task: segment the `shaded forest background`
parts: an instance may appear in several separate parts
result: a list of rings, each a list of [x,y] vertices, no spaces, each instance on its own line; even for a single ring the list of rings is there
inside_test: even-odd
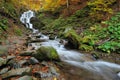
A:
[[[1,44],[3,40],[7,38],[8,34],[11,35],[21,35],[25,32],[21,29],[21,27],[24,29],[21,24],[19,20],[20,17],[23,12],[28,10],[32,10],[36,12],[36,17],[38,18],[34,18],[30,21],[33,23],[34,27],[38,29],[45,34],[49,34],[51,39],[57,35],[59,38],[63,38],[68,40],[69,44],[65,46],[67,46],[72,45],[71,49],[72,48],[88,52],[95,51],[101,51],[106,53],[109,54],[113,52],[118,53],[120,53],[120,5],[120,1],[118,0],[0,0],[0,33],[1,39],[0,37]]]

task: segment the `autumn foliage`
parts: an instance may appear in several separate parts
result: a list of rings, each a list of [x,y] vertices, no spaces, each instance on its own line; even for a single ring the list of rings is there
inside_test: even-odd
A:
[[[36,11],[39,10],[44,10],[47,11],[45,10],[49,11],[53,11],[62,6],[70,7],[68,6],[73,4],[74,5],[75,5],[81,2],[81,0],[10,0],[8,1],[12,3],[18,7],[22,6],[26,6],[28,8]]]

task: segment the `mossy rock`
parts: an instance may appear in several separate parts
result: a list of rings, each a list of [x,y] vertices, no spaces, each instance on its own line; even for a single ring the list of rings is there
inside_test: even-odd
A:
[[[53,47],[47,46],[43,46],[39,48],[36,52],[37,53],[33,55],[35,58],[41,61],[44,60],[53,60],[60,61],[60,60],[59,56],[57,52]]]
[[[76,30],[71,30],[67,31],[64,35],[64,37],[68,40],[68,44],[66,46],[70,47],[71,45],[73,49],[74,48],[78,49],[79,48],[80,40],[80,36],[74,31]]]

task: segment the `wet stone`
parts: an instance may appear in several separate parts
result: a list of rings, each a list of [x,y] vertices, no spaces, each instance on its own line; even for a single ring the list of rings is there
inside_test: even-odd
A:
[[[48,66],[48,63],[46,61],[42,61],[41,64],[43,66]]]
[[[9,61],[8,61],[7,65],[10,65],[8,66],[13,67],[13,65],[16,61],[13,59]]]
[[[29,67],[27,67],[25,68],[13,69],[4,74],[1,75],[2,78],[5,79],[3,78],[8,78],[14,76],[20,76],[24,74],[25,76],[25,74],[29,74],[31,70],[31,68]]]
[[[35,65],[33,64],[38,64],[39,62],[36,58],[32,57],[31,57],[29,61],[29,63]]]
[[[8,68],[4,68],[0,71],[0,75],[5,73],[10,69]]]
[[[34,72],[35,77],[42,78],[52,77],[53,75],[50,73],[45,73],[40,71],[35,73]]]
[[[30,63],[26,60],[20,60],[18,63],[21,65],[19,66],[23,66]]]
[[[0,58],[0,66],[5,65],[7,63],[7,59]]]
[[[54,67],[50,66],[50,72],[54,75],[58,76],[60,74],[58,73],[57,73],[56,69]]]
[[[117,75],[120,77],[120,71]]]
[[[35,51],[24,51],[20,53],[20,56],[32,56],[33,53],[35,53]]]
[[[33,80],[32,76],[24,76],[17,79],[18,80]]]
[[[26,74],[30,74],[31,72],[31,68],[29,67],[27,67],[25,68],[13,69],[4,74],[1,75],[2,79],[8,78],[14,76],[20,76],[24,74],[25,75]]]
[[[15,58],[15,56],[7,56],[7,60],[10,60]]]

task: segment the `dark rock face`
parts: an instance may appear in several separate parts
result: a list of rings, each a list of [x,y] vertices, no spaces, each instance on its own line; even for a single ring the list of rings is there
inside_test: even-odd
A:
[[[70,30],[68,31],[64,34],[64,35],[68,42],[65,46],[66,47],[72,48],[79,49],[80,42],[80,38],[74,30]]]
[[[32,17],[30,21],[30,23],[32,23],[34,28],[36,29],[40,29],[46,25],[42,23],[41,20],[35,17]]]

